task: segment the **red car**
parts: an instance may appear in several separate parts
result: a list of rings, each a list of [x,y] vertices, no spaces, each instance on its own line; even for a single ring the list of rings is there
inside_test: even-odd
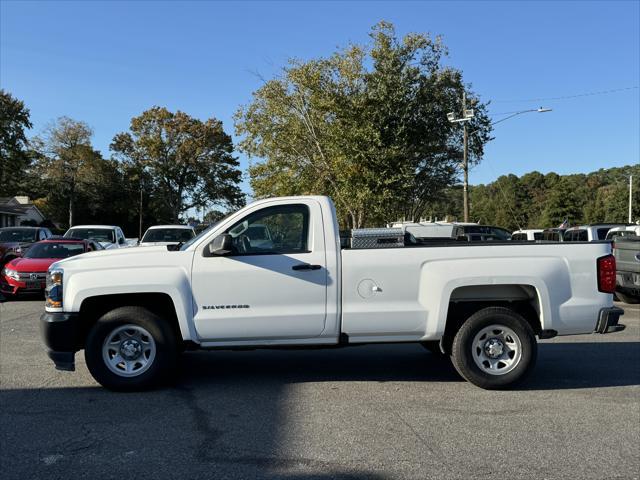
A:
[[[99,243],[92,240],[70,239],[47,239],[33,244],[26,252],[23,257],[13,259],[4,266],[0,280],[0,292],[5,295],[16,295],[22,292],[41,292],[45,289],[46,274],[50,265],[59,260],[87,252],[104,249]]]

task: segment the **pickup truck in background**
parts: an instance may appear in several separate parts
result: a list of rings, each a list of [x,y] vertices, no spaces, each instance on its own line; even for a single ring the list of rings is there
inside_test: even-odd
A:
[[[632,235],[627,236],[620,236],[614,237],[613,250],[616,261],[616,294],[622,302],[630,304],[636,304],[640,303],[640,236]]]
[[[94,240],[100,243],[104,249],[111,249],[126,248],[130,247],[121,228],[117,226],[103,225],[80,225],[69,228],[64,235],[65,238],[83,239],[89,239]]]
[[[185,225],[156,225],[148,228],[138,243],[138,245],[143,247],[158,246],[177,245],[188,241],[196,235],[193,227]]]
[[[617,323],[623,311],[612,304],[615,281],[615,264],[610,242],[560,244],[497,242],[487,244],[451,241],[425,244],[414,243],[408,235],[395,240],[393,232],[383,232],[382,237],[351,238],[351,242],[341,242],[334,205],[328,197],[306,196],[259,200],[222,220],[173,252],[162,246],[90,253],[54,263],[47,274],[46,305],[40,324],[49,355],[59,370],[74,370],[76,352],[82,349],[91,375],[105,387],[116,390],[138,390],[153,387],[174,376],[178,353],[186,349],[220,349],[338,347],[371,343],[415,342],[450,357],[460,375],[475,385],[489,389],[503,388],[522,380],[536,364],[537,338],[576,334],[615,332],[625,327]],[[252,241],[251,234],[255,225],[269,227],[270,244]]]
[[[590,241],[588,242],[605,240],[609,231],[614,228],[622,226],[626,226],[626,224],[592,224],[588,225],[581,225],[569,228],[564,231],[563,242],[575,242]]]
[[[512,233],[511,240],[514,241],[534,241],[543,240],[543,235],[544,229],[520,229]]]

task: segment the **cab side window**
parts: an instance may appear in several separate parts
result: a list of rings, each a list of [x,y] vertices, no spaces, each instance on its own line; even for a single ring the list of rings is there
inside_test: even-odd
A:
[[[298,204],[269,207],[260,210],[249,215],[226,231],[233,237],[233,255],[240,255],[303,253],[308,253],[309,211],[307,206]]]

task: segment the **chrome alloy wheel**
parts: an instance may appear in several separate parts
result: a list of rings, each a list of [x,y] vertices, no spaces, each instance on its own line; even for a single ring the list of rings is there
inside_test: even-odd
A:
[[[516,333],[511,329],[505,326],[496,324],[488,326],[480,330],[473,340],[472,345],[472,350],[473,358],[477,366],[484,372],[491,375],[503,375],[511,371],[517,366],[521,359],[522,355],[522,345],[520,340]]]
[[[113,373],[123,377],[132,377],[137,376],[145,372],[152,364],[156,355],[156,345],[154,339],[148,331],[138,325],[128,324],[114,329],[106,338],[103,345],[102,352],[104,363]]]

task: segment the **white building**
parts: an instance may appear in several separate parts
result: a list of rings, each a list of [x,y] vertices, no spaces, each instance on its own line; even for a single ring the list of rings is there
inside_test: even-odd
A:
[[[0,227],[15,226],[20,226],[25,222],[29,224],[35,223],[37,226],[46,219],[40,211],[30,200],[28,196],[15,196],[13,197],[0,197]]]

